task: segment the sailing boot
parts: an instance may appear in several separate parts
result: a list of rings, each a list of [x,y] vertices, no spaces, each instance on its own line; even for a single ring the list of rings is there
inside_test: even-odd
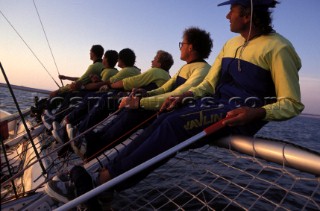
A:
[[[75,189],[76,196],[79,196],[86,193],[94,188],[93,180],[89,174],[83,167],[79,166],[76,166],[71,169],[70,174],[70,179],[74,185]],[[101,206],[98,201],[97,197],[93,197],[81,205],[84,206],[89,210],[95,211],[102,210]]]

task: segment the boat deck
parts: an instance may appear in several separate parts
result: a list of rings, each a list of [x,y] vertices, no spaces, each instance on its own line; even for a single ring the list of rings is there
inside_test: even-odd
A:
[[[194,149],[180,150],[166,162],[162,162],[150,171],[142,181],[128,186],[128,181],[122,181],[116,185],[118,189],[124,187],[122,191],[104,190],[97,195],[105,210],[234,210],[290,210],[294,209],[309,210],[320,210],[320,192],[319,165],[313,164],[319,162],[320,154],[300,147],[296,149],[294,145],[278,140],[235,138],[228,140],[220,140],[213,143],[216,145],[208,145]],[[75,165],[82,165],[93,175],[99,168],[107,163],[132,141],[142,130],[138,131],[124,142],[111,149],[105,151],[97,157],[87,162],[72,153],[62,159],[57,156],[57,148],[61,147],[45,129],[42,125],[29,125],[37,151],[42,159],[45,169],[44,173],[32,148],[32,145],[25,134],[16,134],[20,141],[13,139],[5,141],[5,148],[12,171],[10,177],[4,158],[4,148],[1,149],[1,171],[2,175],[1,196],[2,210],[50,210],[55,209],[63,211],[68,204],[63,204],[49,197],[45,192],[45,183],[52,179],[56,179],[55,175],[67,172]],[[299,150],[292,153],[302,159],[303,163],[301,168],[292,164],[290,150]],[[283,159],[267,158],[270,152],[279,154],[278,158],[286,158],[284,163]],[[15,196],[13,185],[7,180],[19,174],[14,180],[17,196]]]

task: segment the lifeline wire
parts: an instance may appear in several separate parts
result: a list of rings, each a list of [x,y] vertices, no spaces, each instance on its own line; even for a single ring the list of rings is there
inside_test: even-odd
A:
[[[20,34],[15,28],[12,24],[6,17],[0,9],[0,12],[1,14],[12,28],[20,38],[31,52],[35,57],[41,65],[46,71],[58,87],[60,88],[60,86],[55,80],[51,74],[49,72],[42,62],[40,60],[38,57],[26,42],[22,37]]]
[[[55,58],[53,54],[52,49],[50,45],[49,40],[48,41],[47,35],[42,22],[40,15],[38,11],[38,9],[36,5],[34,0],[33,1],[33,3],[37,13],[38,17],[39,20],[42,27],[42,29],[44,33],[47,43],[51,53],[51,55],[53,59],[58,75],[60,75],[60,72],[59,72],[57,64]],[[62,79],[60,79],[62,86],[64,85]]]

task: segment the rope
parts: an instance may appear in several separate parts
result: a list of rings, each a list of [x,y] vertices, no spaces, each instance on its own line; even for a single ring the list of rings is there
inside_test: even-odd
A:
[[[51,55],[53,59],[58,75],[60,75],[56,61],[52,51],[52,49],[50,45],[49,41],[47,37],[47,35],[42,22],[41,19],[40,15],[38,11],[38,9],[36,5],[34,0],[33,1],[33,3],[37,13],[38,17],[39,20],[42,27],[42,29],[44,33],[47,43],[51,53]],[[64,86],[62,79],[60,79],[62,86]]]
[[[23,169],[16,173],[16,174],[5,181],[4,181],[2,185],[4,185],[18,177],[21,174],[27,169],[36,163],[41,161],[42,160],[55,152],[56,152],[66,145],[71,143],[71,142],[76,140],[80,137],[84,135],[89,132],[96,127],[101,124],[108,119],[120,112],[123,109],[119,109],[110,115],[105,119],[88,129],[81,134],[77,136],[73,139],[69,140],[69,141],[61,145],[55,149],[44,156],[40,157],[36,160],[23,168]]]
[[[146,161],[121,174],[105,183],[76,198],[61,206],[54,210],[59,211],[68,210],[89,199],[109,189],[131,177],[142,171],[163,160],[171,156],[179,151],[196,142],[200,139],[208,135],[217,132],[225,126],[221,123],[229,117],[227,117],[219,121],[208,127],[201,132],[197,134],[169,149]]]
[[[3,152],[4,152],[5,163],[7,164],[8,168],[9,176],[12,177],[12,172],[11,170],[9,161],[7,156],[6,149],[4,143],[4,139],[3,141],[2,136],[0,133],[0,140]],[[11,186],[12,184],[13,189],[16,199],[18,198],[16,187],[14,181],[11,181]],[[2,168],[3,170],[3,167]]]
[[[60,88],[60,86],[55,80],[52,75],[51,75],[47,69],[35,53],[27,43],[22,37],[20,34],[15,28],[12,24],[6,17],[0,9],[1,16],[2,15],[8,23],[16,33],[24,43],[30,51],[38,61],[45,70],[49,75],[58,87]]]
[[[9,90],[13,99],[15,104],[18,111],[23,124],[28,136],[30,142],[34,150],[36,156],[40,165],[40,166],[44,173],[45,171],[45,169],[43,164],[41,160],[39,160],[40,158],[40,156],[37,151],[32,136],[24,118],[24,117],[20,109],[20,107],[18,103],[14,93],[12,89],[11,85],[6,75],[4,68],[3,69],[2,65],[0,61],[0,67],[3,75],[7,84]]]
[[[140,127],[142,126],[151,120],[159,114],[159,112],[157,112],[145,120],[141,123],[131,129],[118,138],[101,149],[97,152],[95,153],[84,161],[85,163],[96,157],[104,151],[115,144],[116,144],[120,141],[125,137],[129,135]]]

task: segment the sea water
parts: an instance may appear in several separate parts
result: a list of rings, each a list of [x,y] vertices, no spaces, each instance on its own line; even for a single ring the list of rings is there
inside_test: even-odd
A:
[[[34,105],[34,99],[37,95],[40,99],[46,97],[46,95],[41,93],[26,91],[21,90],[13,89],[13,93],[18,103],[20,110],[23,110],[29,108],[33,105]],[[11,113],[19,112],[18,111],[17,107],[9,90],[7,87],[0,87],[0,109]]]

